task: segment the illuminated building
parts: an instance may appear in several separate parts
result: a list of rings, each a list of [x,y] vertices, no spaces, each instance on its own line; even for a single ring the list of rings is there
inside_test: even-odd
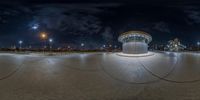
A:
[[[149,44],[152,40],[151,34],[150,36],[148,33],[141,31],[129,31],[127,32],[126,32],[119,36],[118,41],[122,42],[123,44],[122,48],[123,53],[130,54],[139,54],[148,53],[148,42]]]
[[[187,47],[185,46],[182,44],[181,44],[179,39],[177,38],[176,38],[173,40],[168,41],[168,43],[166,49],[170,51],[181,51],[185,49]]]

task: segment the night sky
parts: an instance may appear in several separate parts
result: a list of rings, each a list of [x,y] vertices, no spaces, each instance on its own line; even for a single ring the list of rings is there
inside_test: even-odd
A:
[[[6,0],[5,1],[1,0],[0,3],[0,47],[9,47],[12,45],[17,45],[19,40],[23,40],[25,45],[40,45],[41,41],[39,38],[39,32],[47,32],[49,37],[54,39],[54,45],[61,46],[66,44],[77,45],[81,43],[85,43],[88,48],[94,48],[101,45],[105,44],[120,45],[117,39],[120,34],[127,31],[134,30],[139,30],[147,32],[152,35],[153,39],[152,43],[161,43],[166,44],[168,40],[178,37],[184,44],[194,44],[200,40],[200,1],[196,0],[134,0],[86,0],[88,1],[80,0],[35,0],[20,0],[16,1]],[[37,27],[37,30],[32,28]]]

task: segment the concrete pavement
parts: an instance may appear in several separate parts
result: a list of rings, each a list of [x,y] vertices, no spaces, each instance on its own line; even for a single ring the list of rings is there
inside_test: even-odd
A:
[[[119,56],[115,53],[86,53],[82,54],[76,53],[59,56],[45,56],[30,54],[18,54],[0,53],[0,100],[200,100],[200,54],[196,53],[156,53],[152,56],[144,57],[125,57]]]

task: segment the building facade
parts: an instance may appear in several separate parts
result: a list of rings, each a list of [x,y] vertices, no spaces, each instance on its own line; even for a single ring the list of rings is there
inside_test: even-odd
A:
[[[140,54],[147,53],[148,51],[148,42],[149,44],[152,40],[152,38],[148,33],[141,31],[129,31],[127,32],[126,32],[119,36],[118,40],[123,43],[122,46],[122,52],[128,54]]]
[[[182,44],[181,43],[179,39],[177,38],[176,38],[173,40],[168,41],[168,43],[166,47],[166,50],[170,51],[174,51],[179,52],[177,51],[182,51],[187,48],[186,47],[186,46]]]

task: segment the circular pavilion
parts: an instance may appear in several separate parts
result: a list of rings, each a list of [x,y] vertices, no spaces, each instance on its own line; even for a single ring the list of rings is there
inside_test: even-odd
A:
[[[130,54],[141,54],[148,53],[148,42],[149,44],[152,40],[151,34],[150,36],[148,33],[141,31],[129,31],[127,32],[126,32],[120,35],[118,39],[119,41],[123,43],[122,49],[123,53]]]

